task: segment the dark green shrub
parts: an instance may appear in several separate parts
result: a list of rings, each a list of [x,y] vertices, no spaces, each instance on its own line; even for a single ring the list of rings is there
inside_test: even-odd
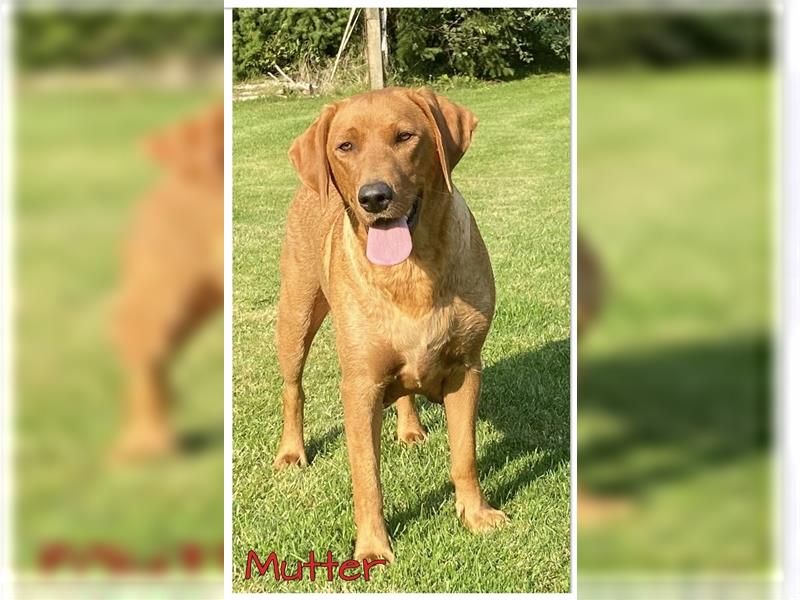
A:
[[[111,63],[119,59],[145,59],[168,54],[184,54],[194,56],[222,56],[224,38],[222,17],[218,11],[180,10],[130,11],[57,9],[59,10],[20,10],[15,13],[15,61],[23,69],[50,67],[88,67]]]
[[[569,55],[570,16],[568,10],[552,9],[478,9],[447,8],[434,10],[406,9],[390,11],[388,28],[391,47],[390,54],[393,68],[399,77],[427,78],[442,75],[462,75],[483,79],[507,78],[527,73],[536,68],[563,67],[568,63]]]
[[[772,20],[768,10],[734,10],[709,13],[670,11],[661,13],[596,11],[583,14],[578,22],[579,54],[578,59],[581,68],[606,66],[649,65],[665,67],[710,62],[764,62],[770,58],[772,42]]]
[[[535,69],[566,67],[569,59],[570,14],[566,9],[482,9],[438,8],[434,9],[389,9],[387,21],[389,48],[389,75],[398,82],[448,75],[459,75],[483,79],[506,78],[523,75]],[[239,80],[266,75],[276,63],[285,70],[296,70],[303,66],[324,66],[336,55],[347,21],[350,9],[234,9],[233,40],[234,77]],[[348,45],[348,54],[364,52],[363,13]]]
[[[265,75],[276,63],[284,70],[294,70],[301,64],[317,66],[336,54],[346,25],[350,9],[299,9],[293,8],[263,9],[234,9],[233,20],[233,63],[234,77],[239,80]],[[352,37],[357,38],[358,31]]]

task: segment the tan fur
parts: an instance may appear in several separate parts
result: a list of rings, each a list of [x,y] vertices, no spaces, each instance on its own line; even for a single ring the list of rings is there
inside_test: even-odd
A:
[[[355,558],[394,558],[384,520],[380,479],[380,432],[383,408],[396,401],[398,410],[398,438],[406,443],[424,440],[425,434],[413,404],[413,393],[445,404],[451,453],[451,475],[455,486],[457,514],[469,529],[482,532],[507,520],[504,514],[488,505],[479,488],[475,455],[475,425],[481,378],[481,350],[492,320],[495,298],[494,280],[488,254],[472,214],[451,181],[451,172],[468,148],[477,120],[470,111],[428,91],[393,88],[361,94],[324,108],[319,118],[293,143],[289,155],[303,183],[290,206],[281,261],[281,287],[278,314],[278,353],[283,379],[284,432],[274,464],[276,468],[307,463],[303,437],[302,370],[314,335],[328,312],[332,314],[342,375],[341,389],[353,488],[357,533]],[[381,217],[396,218],[409,213],[418,194],[421,198],[410,258],[392,267],[375,266],[365,257],[367,230],[377,217],[363,210],[356,199],[360,186],[377,181],[386,182],[394,191],[394,200]],[[399,142],[396,135],[406,130],[416,134],[410,141]],[[338,149],[344,141],[354,144],[350,152]]]
[[[127,413],[121,434],[115,448],[114,457],[127,459],[163,455],[175,446],[175,436],[168,422],[170,396],[166,382],[169,366],[182,341],[210,314],[222,306],[224,269],[223,225],[223,109],[218,106],[153,138],[148,145],[149,153],[168,169],[168,175],[139,206],[124,251],[121,283],[113,317],[113,335],[122,360],[127,386]]]

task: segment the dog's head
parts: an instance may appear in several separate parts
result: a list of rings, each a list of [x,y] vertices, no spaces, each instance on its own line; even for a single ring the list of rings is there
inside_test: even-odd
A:
[[[224,141],[224,113],[222,105],[216,105],[195,116],[179,123],[146,140],[146,149],[153,158],[176,175],[194,180],[221,179],[223,175]]]
[[[319,194],[323,202],[327,201],[330,186],[335,186],[352,213],[368,231],[368,257],[377,264],[395,264],[406,258],[411,248],[411,233],[425,213],[422,208],[428,203],[442,202],[452,189],[451,172],[468,148],[478,120],[471,111],[425,89],[390,88],[362,94],[323,108],[321,115],[292,145],[289,156],[303,183]]]

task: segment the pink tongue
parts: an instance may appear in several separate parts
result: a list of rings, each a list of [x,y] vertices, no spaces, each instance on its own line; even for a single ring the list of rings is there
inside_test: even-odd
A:
[[[370,227],[368,231],[367,247],[366,251],[367,257],[374,264],[385,266],[395,265],[405,260],[409,255],[412,249],[412,242],[406,218],[402,217],[384,225]]]

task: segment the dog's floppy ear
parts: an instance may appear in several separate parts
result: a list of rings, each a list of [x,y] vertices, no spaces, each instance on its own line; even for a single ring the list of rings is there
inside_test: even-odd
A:
[[[326,105],[317,119],[299,136],[292,143],[288,155],[303,184],[318,193],[324,204],[327,200],[328,187],[331,177],[326,148],[330,123],[335,113],[335,107],[331,105]]]
[[[143,143],[144,148],[151,158],[174,173],[182,176],[195,178],[204,176],[222,174],[224,159],[224,115],[222,105],[216,106],[147,138]]]
[[[452,192],[451,173],[466,152],[471,142],[473,132],[478,123],[478,119],[470,110],[434,93],[426,88],[421,88],[412,93],[412,97],[424,112],[433,125],[437,149],[442,170],[448,190]]]

